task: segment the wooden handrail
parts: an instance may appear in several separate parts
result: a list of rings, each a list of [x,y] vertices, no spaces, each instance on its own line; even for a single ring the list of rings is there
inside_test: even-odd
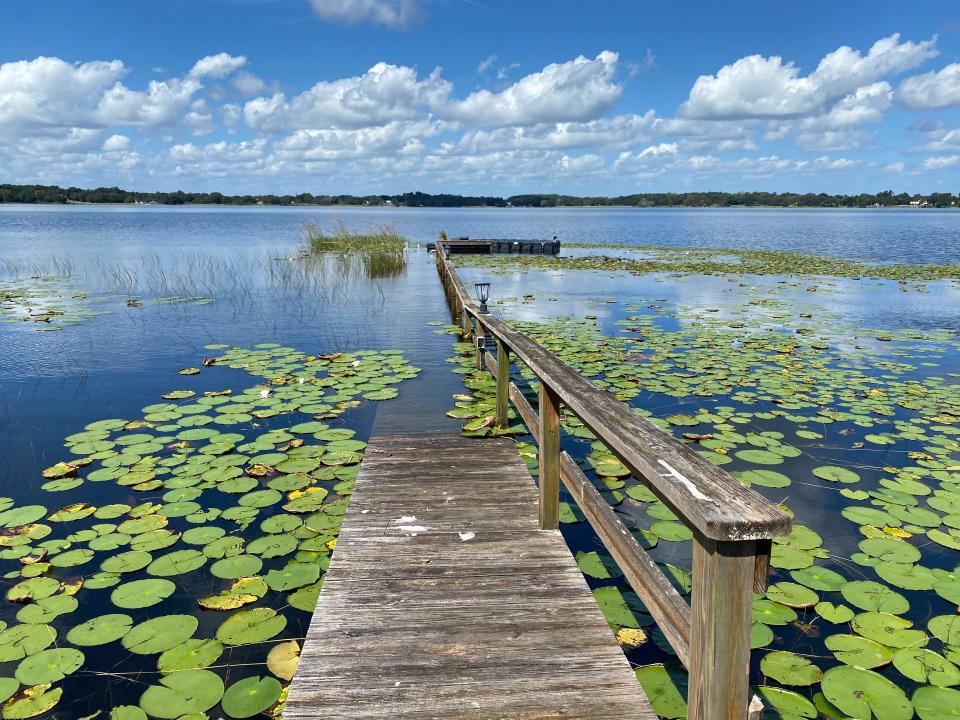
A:
[[[555,529],[560,479],[573,497],[689,671],[688,720],[742,720],[747,717],[752,593],[766,589],[772,538],[790,533],[791,517],[762,496],[748,488],[569,367],[546,348],[493,315],[481,312],[438,242],[437,266],[453,312],[465,335],[491,336],[497,347],[496,360],[477,344],[476,367],[486,366],[497,380],[497,426],[506,426],[506,400],[510,399],[540,446],[540,493],[541,527]],[[571,457],[559,447],[557,428],[561,405],[578,417],[607,448],[693,531],[692,597],[689,607]],[[509,382],[510,354],[530,368],[540,383],[540,410],[536,413],[515,384]]]

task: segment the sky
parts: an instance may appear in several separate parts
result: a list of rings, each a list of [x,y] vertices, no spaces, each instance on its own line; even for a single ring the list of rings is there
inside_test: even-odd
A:
[[[163,3],[49,0],[5,3],[0,39],[0,182],[240,193],[389,194],[414,191],[506,196],[524,192],[605,195],[669,191],[960,192],[960,5],[954,0],[922,0],[914,4],[852,0],[686,2],[535,0],[169,0]]]

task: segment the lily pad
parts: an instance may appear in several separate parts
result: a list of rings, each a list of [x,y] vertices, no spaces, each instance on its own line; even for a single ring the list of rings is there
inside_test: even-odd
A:
[[[150,686],[141,696],[139,704],[148,715],[165,720],[173,720],[183,715],[204,713],[221,701],[224,693],[224,685],[219,676],[208,670],[195,669],[178,671],[161,678],[160,685]]]
[[[176,586],[173,582],[163,579],[146,579],[126,583],[114,589],[111,594],[111,602],[118,607],[128,609],[134,609],[150,607],[159,603],[173,594],[176,590]]]
[[[226,691],[222,700],[222,709],[229,717],[240,719],[252,717],[270,708],[278,701],[282,688],[281,684],[277,679],[267,676],[263,677],[255,676],[243,679],[231,685]]]
[[[873,671],[847,665],[830,668],[824,675],[821,686],[823,693],[827,699],[848,716],[857,720],[910,720],[913,716],[913,706],[901,689],[884,677]]]

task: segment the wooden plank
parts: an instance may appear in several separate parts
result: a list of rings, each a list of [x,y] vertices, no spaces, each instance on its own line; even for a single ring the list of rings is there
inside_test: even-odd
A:
[[[323,718],[378,719],[597,718],[655,720],[655,716],[558,530],[538,530],[537,489],[509,439],[473,440],[454,435],[379,436],[370,440],[283,714],[286,720]]]
[[[691,663],[689,669],[688,720],[746,720],[749,704],[748,689],[750,652],[751,602],[756,563],[753,543],[717,542],[704,538],[693,544],[692,590]]]

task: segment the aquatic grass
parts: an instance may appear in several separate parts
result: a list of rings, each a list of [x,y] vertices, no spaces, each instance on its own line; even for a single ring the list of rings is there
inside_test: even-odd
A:
[[[323,259],[332,254],[349,268],[357,261],[364,270],[366,276],[372,279],[387,278],[400,274],[406,267],[407,240],[387,223],[377,224],[374,228],[364,231],[350,229],[337,220],[329,232],[325,232],[321,226],[312,222],[306,223],[302,231],[302,248],[300,254],[302,260],[324,268]]]

